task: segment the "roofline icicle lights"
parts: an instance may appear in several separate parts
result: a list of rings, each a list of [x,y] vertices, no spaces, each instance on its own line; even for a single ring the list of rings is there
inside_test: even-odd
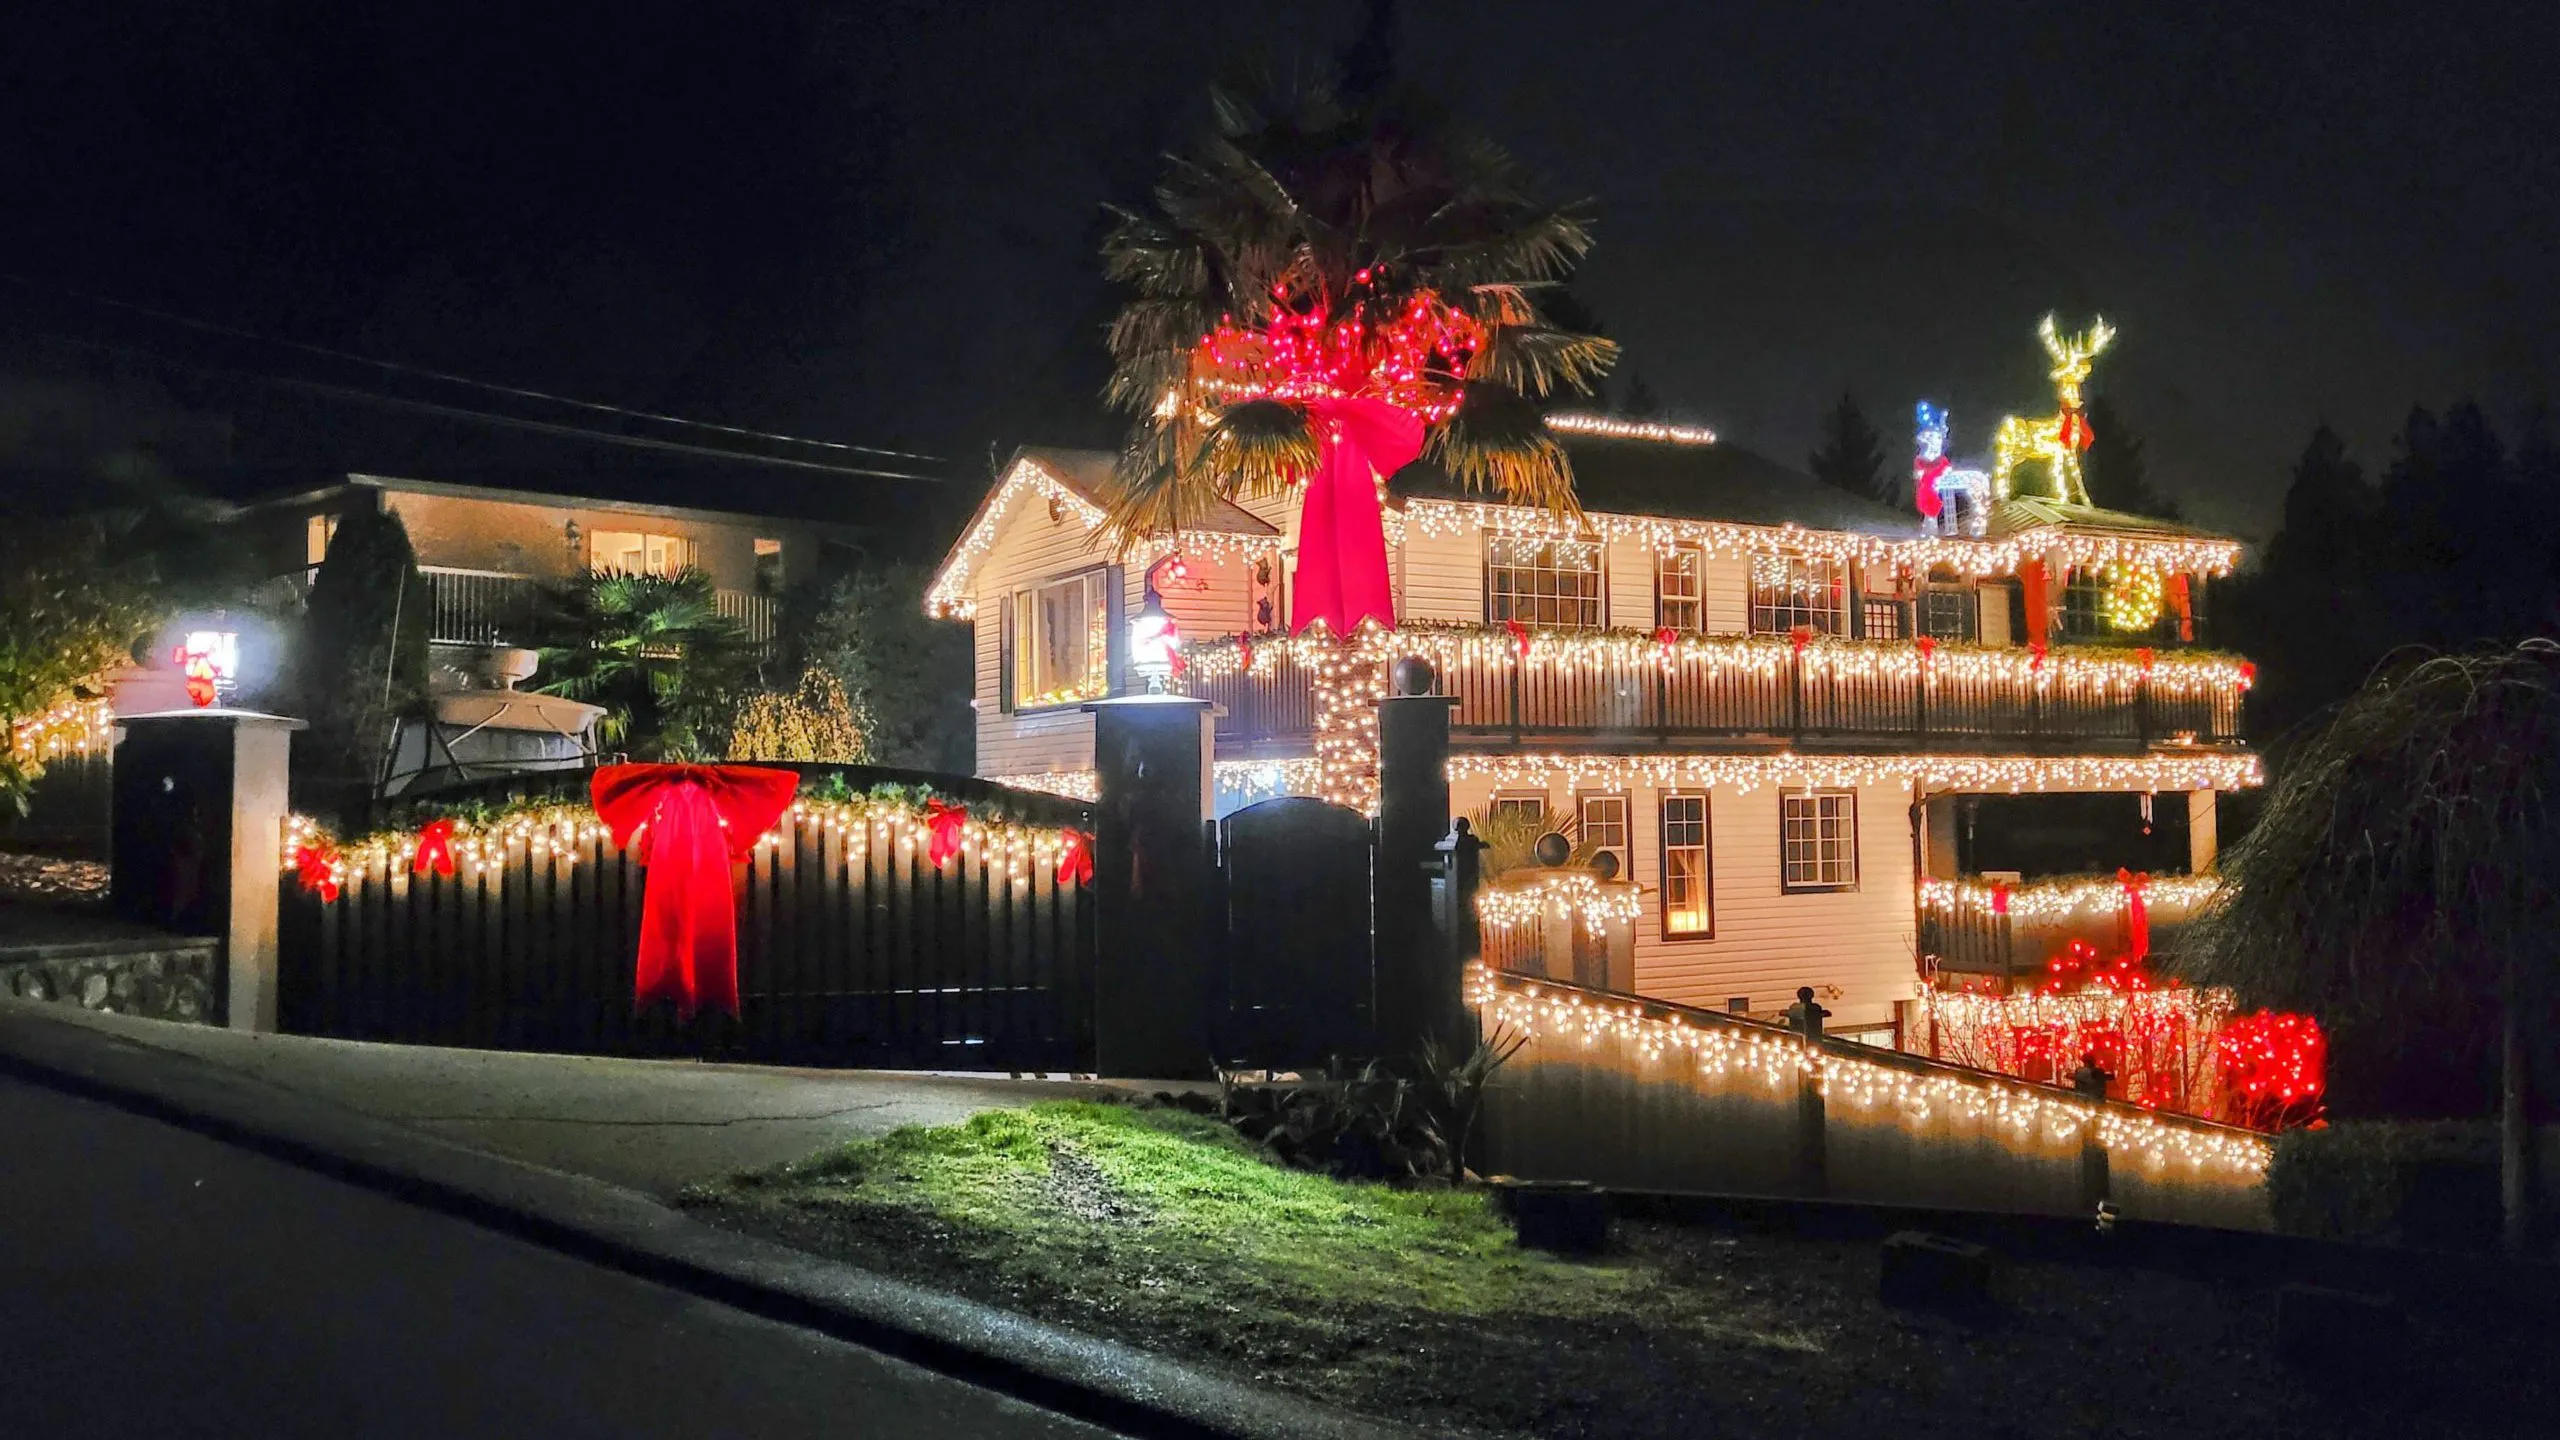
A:
[[[1013,466],[930,583],[924,601],[926,613],[935,618],[963,620],[975,618],[976,598],[965,591],[976,565],[992,547],[1005,515],[1025,492],[1035,493],[1078,521],[1088,533],[1100,531],[1108,520],[1103,510],[1028,457]],[[1187,530],[1174,535],[1151,538],[1134,547],[1133,557],[1151,561],[1171,551],[1214,558],[1232,554],[1279,553],[1285,546],[1284,536]]]
[[[1584,412],[1558,412],[1545,416],[1549,429],[1560,433],[1678,445],[1709,446],[1718,443],[1718,434],[1707,427],[1628,419]]]
[[[1539,754],[1462,754],[1451,757],[1447,771],[1452,782],[1486,778],[1498,786],[1542,787],[1558,781],[1577,787],[1642,785],[1656,788],[1727,787],[1747,792],[1765,785],[1785,789],[1912,785],[1924,792],[2015,793],[2050,790],[2115,792],[2233,790],[2261,785],[2264,776],[2257,756],[2234,750],[2111,756],[1806,755],[1789,752],[1750,755],[1664,754],[1633,755]]]

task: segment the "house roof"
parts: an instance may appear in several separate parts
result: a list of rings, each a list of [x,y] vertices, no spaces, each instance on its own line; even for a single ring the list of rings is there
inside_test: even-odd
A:
[[[510,487],[463,484],[351,473],[339,484],[267,494],[244,504],[243,510],[282,507],[329,499],[359,488],[538,506],[610,511],[663,518],[755,523],[777,521],[824,531],[854,532],[860,525],[806,517],[797,508],[781,512],[736,510],[665,504],[617,497],[612,495],[528,490]]]
[[[1995,537],[2040,528],[2055,528],[2103,532],[2164,539],[2226,539],[2218,533],[2179,522],[2038,497],[2013,496],[1994,505],[1987,531]]]
[[[1116,457],[1105,451],[1027,445],[1016,452],[1016,464],[1028,459],[1094,506],[1107,511],[1117,493]],[[1279,530],[1228,500],[1216,500],[1209,514],[1185,528],[1197,531],[1243,535],[1278,536]]]
[[[1584,509],[1607,513],[1804,528],[1899,537],[1915,533],[1916,518],[1831,486],[1749,450],[1721,442],[1702,444],[1569,434],[1559,437],[1573,466],[1575,490]],[[1396,497],[1481,500],[1496,498],[1465,490],[1428,458],[1408,466],[1393,478],[1389,488]]]

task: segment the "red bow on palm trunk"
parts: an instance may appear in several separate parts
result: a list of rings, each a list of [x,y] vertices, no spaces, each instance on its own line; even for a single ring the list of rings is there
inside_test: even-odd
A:
[[[635,1007],[669,999],[684,1019],[704,1005],[737,1015],[736,910],[732,865],[747,860],[759,838],[777,822],[795,795],[799,777],[788,771],[752,766],[632,764],[601,767],[591,783],[592,804],[618,847],[640,843],[633,857],[647,868],[635,989]]]
[[[1293,634],[1322,619],[1339,635],[1350,635],[1365,618],[1393,629],[1395,618],[1377,478],[1392,475],[1420,455],[1424,440],[1424,422],[1412,412],[1378,399],[1354,397],[1315,401],[1308,407],[1322,450],[1322,462],[1309,479],[1301,510],[1300,543],[1293,608]]]

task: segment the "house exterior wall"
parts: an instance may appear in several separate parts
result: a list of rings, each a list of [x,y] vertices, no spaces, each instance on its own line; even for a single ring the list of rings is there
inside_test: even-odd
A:
[[[1780,792],[1773,787],[1709,790],[1709,874],[1714,929],[1711,938],[1665,937],[1662,913],[1661,789],[1635,785],[1594,793],[1624,794],[1629,802],[1630,869],[1627,875],[1643,889],[1646,910],[1635,926],[1635,991],[1669,1001],[1721,1010],[1735,997],[1748,997],[1753,1012],[1766,1015],[1791,1005],[1797,986],[1838,987],[1838,995],[1823,991],[1833,1030],[1891,1023],[1895,1003],[1915,995],[1916,924],[1910,792],[1904,785],[1872,785],[1856,789],[1858,873],[1855,889],[1790,893],[1782,886],[1780,864]],[[1473,778],[1453,785],[1453,810],[1469,814],[1487,805],[1496,791],[1489,781]],[[1574,815],[1575,792],[1561,784],[1545,791],[1550,817]],[[1533,793],[1505,785],[1503,796]]]
[[[666,515],[598,506],[560,506],[385,489],[383,502],[403,519],[421,564],[562,579],[588,569],[592,536],[601,531],[631,531],[683,537],[694,543],[694,564],[708,575],[716,588],[741,591],[756,589],[754,543],[758,538],[780,540],[786,581],[812,572],[818,542],[810,528],[779,521]],[[570,543],[570,525],[576,526],[577,543]]]

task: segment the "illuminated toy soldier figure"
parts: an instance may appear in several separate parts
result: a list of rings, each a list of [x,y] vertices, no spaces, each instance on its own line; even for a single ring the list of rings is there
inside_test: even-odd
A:
[[[1916,408],[1918,448],[1914,468],[1914,501],[1924,520],[1924,534],[1982,536],[1987,524],[1989,477],[1980,470],[1957,470],[1944,452],[1949,433],[1949,414],[1925,399]]]

